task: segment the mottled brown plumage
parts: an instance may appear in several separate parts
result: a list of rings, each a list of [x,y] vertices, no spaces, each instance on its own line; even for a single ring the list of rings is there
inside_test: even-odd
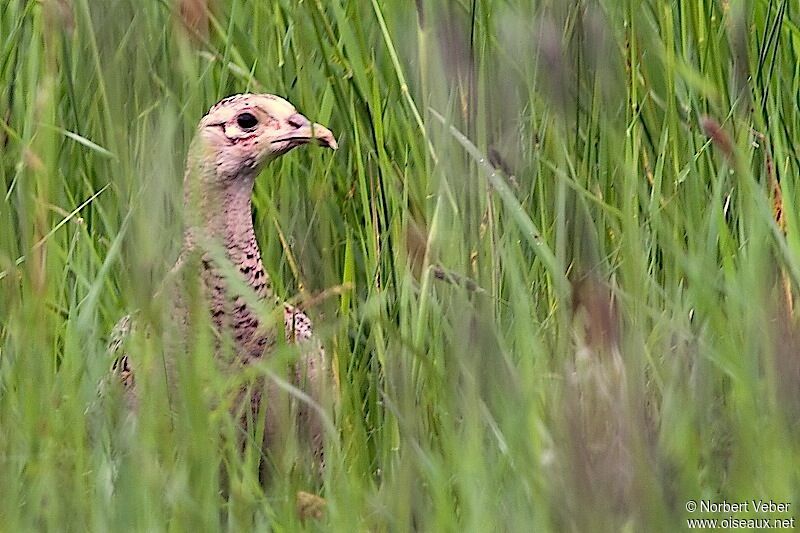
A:
[[[268,301],[273,298],[269,276],[264,269],[252,222],[251,199],[255,178],[266,164],[296,147],[313,141],[334,150],[338,147],[331,131],[318,124],[313,124],[284,99],[268,94],[241,94],[226,98],[215,104],[200,122],[188,156],[184,185],[185,232],[182,252],[173,273],[179,281],[171,291],[176,303],[174,317],[177,329],[182,330],[188,319],[183,295],[192,279],[185,272],[192,263],[199,270],[200,290],[220,338],[228,336],[232,339],[236,363],[245,365],[262,359],[276,342],[278,333],[262,323],[256,310],[246,303],[246,299],[229,286],[230,276],[213,251],[217,246],[258,299]],[[328,386],[328,367],[323,349],[313,338],[311,321],[301,310],[283,303],[284,309],[284,335],[287,342],[301,344],[302,354],[293,376],[294,384],[319,403]],[[116,355],[112,370],[125,389],[130,404],[136,405],[134,366],[125,349],[124,340],[132,324],[130,317],[124,317],[112,333],[110,349]],[[322,461],[323,426],[314,406],[302,405],[298,408],[298,424],[321,465]],[[279,393],[277,387],[263,382],[253,393],[253,413],[262,405],[261,389],[271,396]],[[275,437],[273,404],[280,403],[270,396],[267,407],[267,444]]]

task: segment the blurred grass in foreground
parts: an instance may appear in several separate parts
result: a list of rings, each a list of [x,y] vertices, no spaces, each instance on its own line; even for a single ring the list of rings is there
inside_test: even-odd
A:
[[[800,330],[794,309],[800,273],[797,140],[800,136],[800,18],[789,0],[561,1],[272,1],[4,0],[0,16],[0,521],[10,530],[197,530],[300,527],[294,508],[297,490],[317,491],[328,499],[326,517],[305,527],[338,530],[671,530],[686,527],[686,500],[799,502]],[[293,153],[266,170],[257,185],[254,214],[265,261],[279,295],[315,301],[310,311],[337,366],[341,395],[326,480],[319,488],[285,457],[266,491],[260,486],[252,450],[243,456],[219,435],[235,431],[224,409],[213,408],[214,369],[202,336],[173,418],[162,395],[150,395],[135,432],[92,413],[98,379],[107,371],[106,336],[120,316],[135,308],[154,313],[166,303],[152,298],[180,243],[181,182],[186,148],[197,121],[217,98],[244,90],[280,93],[338,135],[342,149],[332,156],[313,149]],[[159,334],[139,340],[146,360],[158,363]]]

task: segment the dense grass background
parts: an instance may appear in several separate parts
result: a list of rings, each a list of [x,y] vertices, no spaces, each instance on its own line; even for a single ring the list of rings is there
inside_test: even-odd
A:
[[[343,1],[1,0],[0,17],[0,516],[3,530],[208,530],[259,527],[352,530],[672,530],[685,527],[687,499],[800,501],[800,330],[794,309],[800,273],[797,140],[800,136],[800,16],[790,0],[553,0]],[[279,296],[304,300],[336,365],[341,387],[326,478],[321,485],[284,460],[266,491],[259,485],[253,452],[243,457],[218,437],[233,430],[225,408],[214,408],[213,365],[200,352],[172,418],[164,398],[154,394],[135,425],[96,414],[96,385],[110,364],[104,344],[116,320],[130,310],[170,305],[152,298],[181,241],[181,182],[186,149],[198,120],[219,97],[245,90],[277,93],[337,134],[342,148],[334,155],[317,148],[295,151],[267,169],[257,183],[254,215],[265,261]],[[294,512],[297,490],[317,492],[329,500],[325,517],[302,525]],[[156,359],[163,330],[155,326],[142,351]]]

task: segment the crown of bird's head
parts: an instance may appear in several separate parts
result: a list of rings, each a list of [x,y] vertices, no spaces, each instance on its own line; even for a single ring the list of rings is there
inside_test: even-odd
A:
[[[245,173],[253,176],[268,162],[298,146],[314,142],[332,149],[337,149],[337,143],[331,131],[319,124],[314,123],[298,112],[293,105],[284,99],[270,94],[239,94],[225,98],[214,105],[199,123],[195,148],[200,150],[194,155],[213,165],[217,176],[224,180]]]

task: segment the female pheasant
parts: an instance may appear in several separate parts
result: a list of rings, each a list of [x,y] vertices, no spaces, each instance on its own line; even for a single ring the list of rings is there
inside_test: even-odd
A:
[[[183,248],[172,274],[180,281],[175,291],[176,309],[175,320],[184,333],[189,314],[185,304],[187,287],[199,281],[200,296],[205,301],[217,334],[217,355],[222,358],[222,339],[229,339],[236,365],[248,365],[265,357],[276,342],[277,331],[264,324],[241,290],[236,290],[237,283],[244,283],[260,302],[272,298],[270,279],[264,269],[252,222],[251,199],[255,179],[266,164],[296,147],[313,142],[335,150],[337,146],[334,136],[327,128],[311,122],[284,99],[270,94],[238,94],[224,99],[213,106],[200,122],[189,152],[184,182],[185,227]],[[284,303],[284,332],[287,342],[301,343],[303,354],[295,370],[294,381],[312,400],[319,401],[330,382],[324,350],[312,339],[312,323],[305,314],[293,306]],[[132,321],[127,317],[120,321],[112,334],[110,349],[115,355],[112,371],[122,383],[129,403],[136,405],[136,385],[133,365],[123,344]],[[298,426],[309,442],[319,465],[323,460],[323,425],[316,407],[306,403],[298,408]],[[253,392],[251,416],[259,411],[262,401],[261,391],[267,391],[266,445],[275,435],[279,422],[269,419],[275,417],[274,407],[279,390],[274,384],[264,384]]]

